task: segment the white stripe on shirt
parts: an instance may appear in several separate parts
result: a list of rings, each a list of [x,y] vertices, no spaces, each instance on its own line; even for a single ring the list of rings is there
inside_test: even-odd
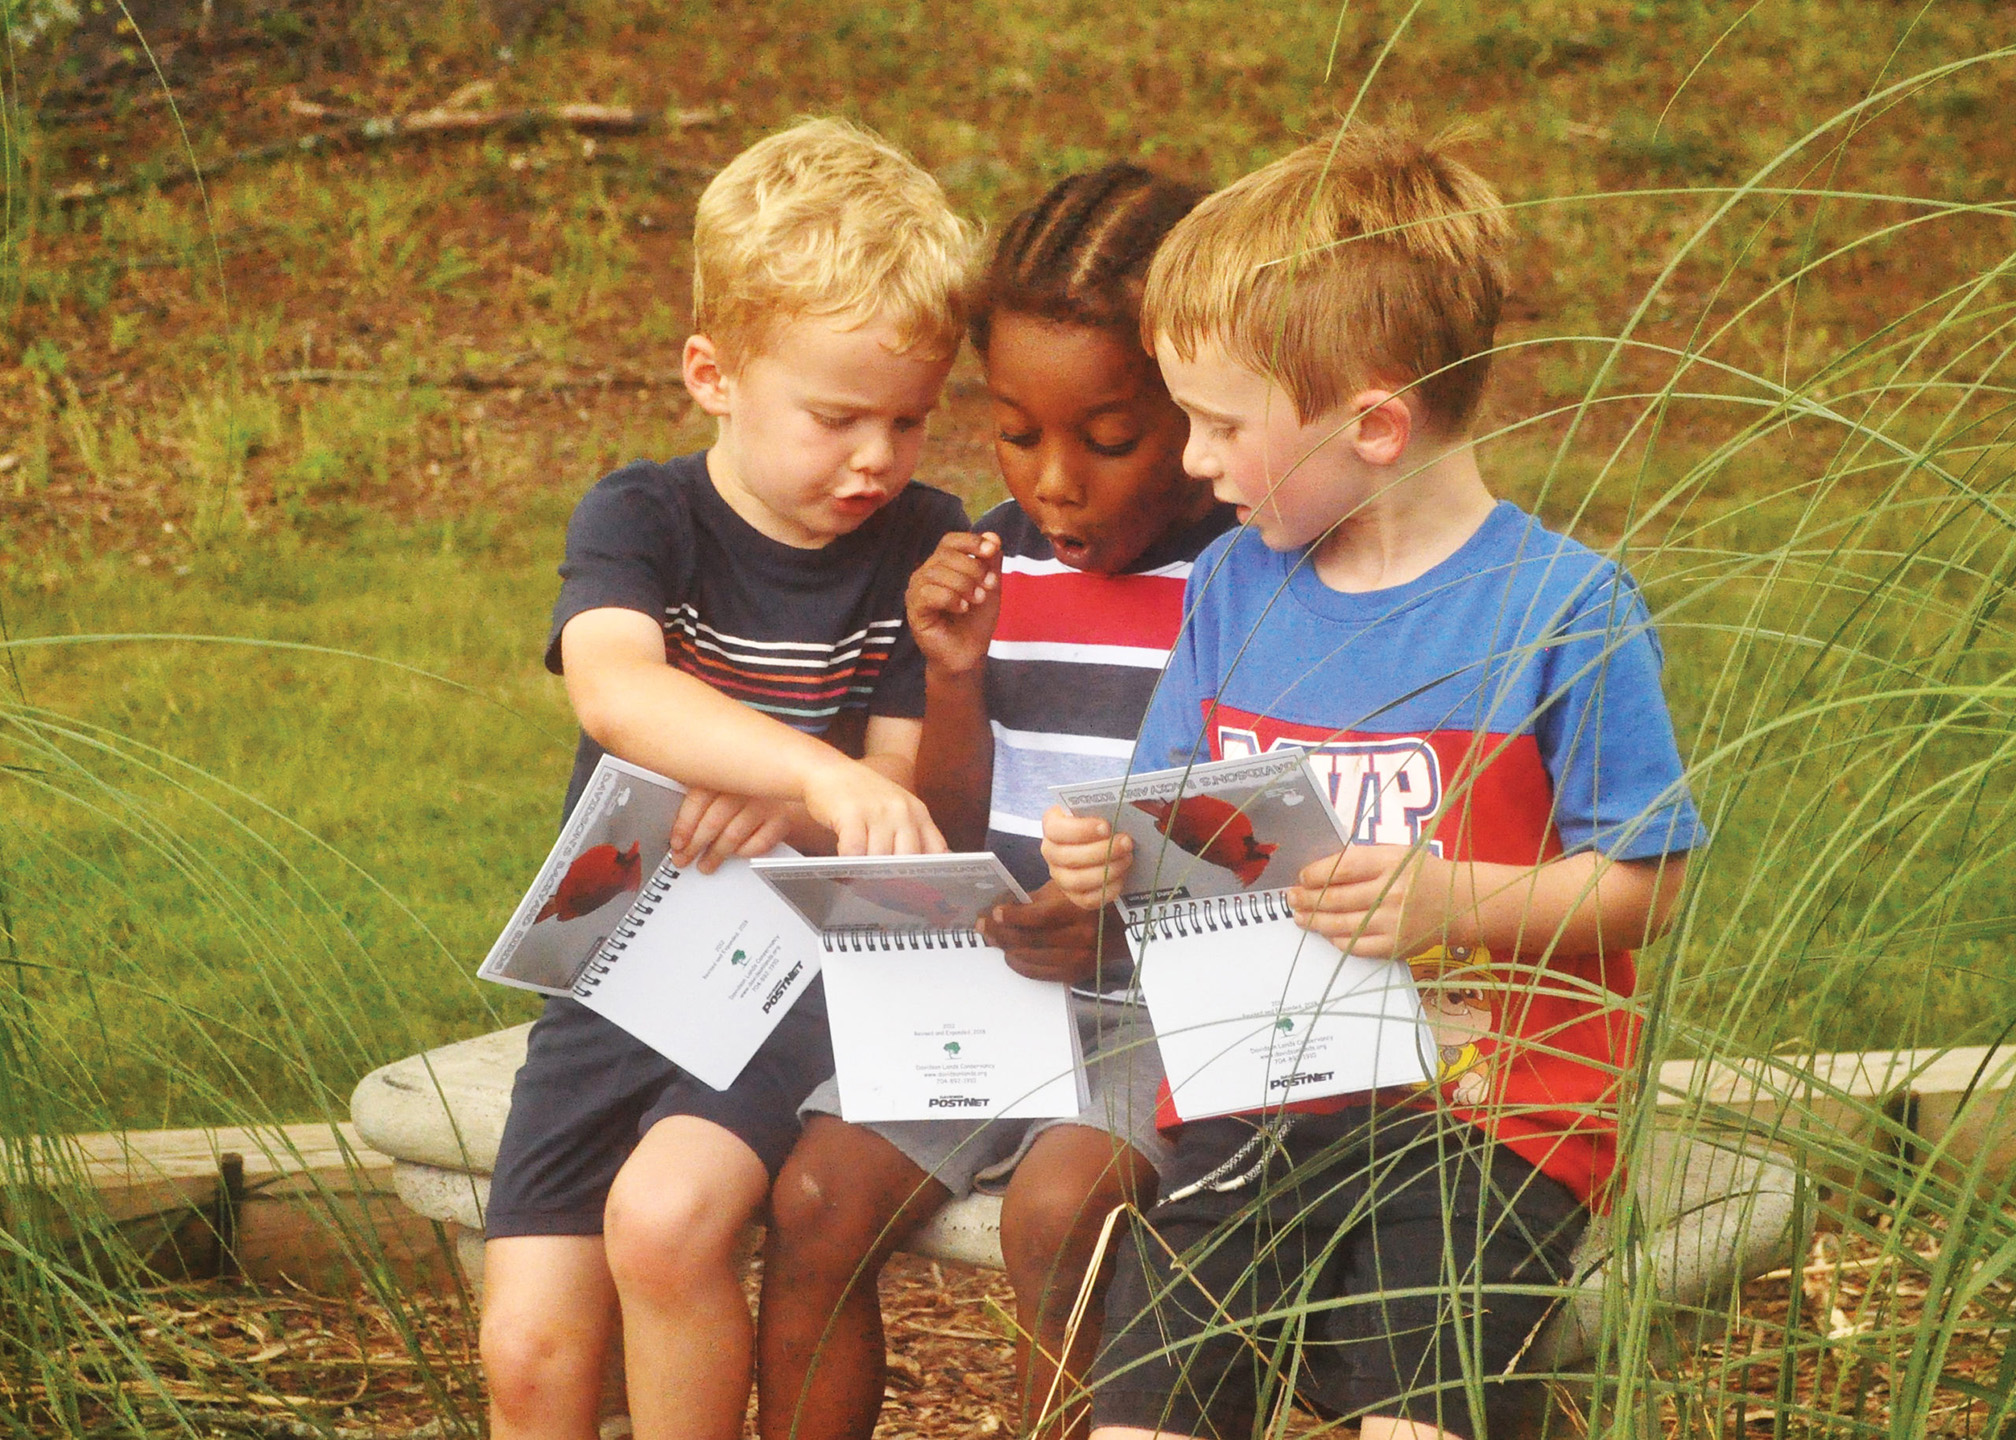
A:
[[[995,744],[1017,749],[1112,757],[1125,761],[1132,756],[1134,743],[1132,737],[1121,739],[1054,732],[1035,732],[1009,728],[997,721],[989,721]]]
[[[1025,556],[1009,555],[1003,557],[1001,566],[1003,573],[1015,573],[1036,576],[1087,573],[1056,559],[1040,560]],[[1137,578],[1142,576],[1187,579],[1193,569],[1193,561],[1182,560],[1149,570],[1131,573],[1127,578]]]
[[[1033,821],[998,810],[990,810],[988,822],[989,828],[998,832],[1040,839],[1043,833],[1040,821]]]
[[[1036,641],[1007,641],[996,639],[990,642],[988,653],[990,659],[1013,661],[1049,661],[1070,663],[1111,665],[1161,670],[1167,663],[1169,652],[1159,648]]]

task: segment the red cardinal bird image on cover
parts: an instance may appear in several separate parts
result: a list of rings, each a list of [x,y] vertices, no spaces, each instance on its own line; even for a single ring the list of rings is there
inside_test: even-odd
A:
[[[842,886],[870,904],[912,917],[926,926],[947,927],[968,922],[972,916],[950,902],[938,887],[928,881],[899,876],[867,876],[838,881]]]
[[[1256,883],[1278,845],[1258,843],[1249,817],[1232,804],[1208,795],[1191,795],[1174,804],[1161,800],[1136,800],[1129,803],[1155,818],[1157,830],[1179,847],[1213,865],[1233,871],[1245,889]]]
[[[641,877],[640,846],[634,841],[626,851],[619,852],[613,844],[604,843],[587,849],[572,862],[553,896],[538,913],[534,923],[552,919],[570,921],[591,913],[619,896],[637,891]]]

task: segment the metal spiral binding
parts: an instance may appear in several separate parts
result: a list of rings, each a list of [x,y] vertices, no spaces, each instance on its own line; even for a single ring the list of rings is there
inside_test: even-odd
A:
[[[585,999],[608,974],[614,962],[635,938],[642,925],[665,899],[681,872],[671,866],[668,859],[643,885],[637,897],[585,967],[572,988],[572,994]]]
[[[1129,916],[1126,922],[1134,940],[1183,938],[1291,918],[1284,891],[1271,890],[1257,893],[1162,902],[1149,911]]]
[[[887,930],[874,926],[832,928],[821,932],[822,943],[827,952],[916,951],[985,947],[986,941],[973,929],[926,929],[922,928]]]

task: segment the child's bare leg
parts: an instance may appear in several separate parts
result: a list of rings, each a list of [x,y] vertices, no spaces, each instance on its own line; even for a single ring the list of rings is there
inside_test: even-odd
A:
[[[652,1125],[615,1178],[604,1219],[608,1263],[621,1303],[630,1413],[637,1440],[734,1440],[740,1434],[750,1383],[754,1329],[735,1263],[741,1239],[768,1190],[768,1171],[750,1145],[719,1125],[688,1115],[673,1115]]]
[[[1068,1320],[1107,1213],[1128,1202],[1146,1209],[1156,1199],[1157,1175],[1149,1161],[1121,1139],[1093,1127],[1068,1123],[1043,1131],[1014,1173],[1004,1203],[1001,1247],[1015,1293],[1018,1324],[1026,1338],[1018,1343],[1017,1361],[1022,1378],[1022,1434],[1081,1438],[1089,1422],[1089,1408],[1082,1399],[1046,1417],[1039,1413],[1056,1379],[1059,1356],[1063,1357],[1064,1378],[1056,1387],[1058,1403],[1073,1393],[1098,1348],[1103,1310],[1096,1293],[1066,1355]]]
[[[760,1315],[759,1420],[762,1440],[870,1440],[880,1410],[886,1378],[886,1351],[875,1279],[892,1250],[949,1199],[949,1191],[882,1137],[828,1115],[813,1115],[780,1175],[772,1197]]]
[[[490,1432],[494,1440],[594,1440],[606,1358],[617,1319],[617,1303],[600,1236],[503,1237],[486,1243],[480,1348],[490,1394]]]

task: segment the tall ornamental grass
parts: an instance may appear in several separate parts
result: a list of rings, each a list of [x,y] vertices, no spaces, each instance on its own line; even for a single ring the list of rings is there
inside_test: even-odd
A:
[[[1701,160],[1689,118],[1713,106],[1715,65],[1744,44],[1734,15],[1667,106],[1607,121],[1602,142],[1642,157],[1644,185],[1523,199],[1514,218],[1583,238],[1592,270],[1627,229],[1663,262],[1618,326],[1536,322],[1505,341],[1503,361],[1567,379],[1571,404],[1493,419],[1480,445],[1486,472],[1508,493],[1630,567],[1652,603],[1693,788],[1712,831],[1673,934],[1642,956],[1643,1053],[1622,1083],[1625,1150],[1647,1187],[1692,1146],[1787,1167],[1801,1196],[1786,1300],[1681,1304],[1653,1282],[1662,1214],[1625,1198],[1602,1245],[1594,1359],[1532,1366],[1553,1380],[1555,1435],[1998,1436],[2016,1433],[2016,1222],[2010,1169],[1960,1147],[1959,1136],[2016,1130],[2006,1079],[2016,1008],[2010,870],[2016,643],[2005,601],[2016,572],[2011,420],[2016,213],[2003,186],[1924,160],[1910,189],[1861,187],[1861,149],[1925,109],[2007,85],[2016,51],[1984,47],[1925,68],[1879,66],[1865,93],[1743,174]],[[21,632],[22,599],[1,594],[0,825],[0,1424],[8,1434],[189,1435],[218,1424],[218,1406],[327,1433],[338,1421],[195,1337],[130,1324],[156,1283],[132,1234],[105,1214],[59,1136],[150,1124],[339,1121],[358,1075],[400,1054],[507,1019],[469,981],[482,926],[435,913],[443,886],[500,918],[540,847],[567,735],[549,697],[447,682],[402,658],[257,635],[227,649],[130,623]],[[100,665],[183,666],[185,690],[237,693],[314,765],[287,808],[217,758],[151,742],[155,717],[79,718],[61,692]],[[1867,1094],[1815,1057],[1868,1048],[1910,1049],[1918,1069],[1963,1046],[2001,1046],[1935,1127],[1902,1081]],[[25,118],[9,94],[0,146],[9,191],[0,224],[0,296],[19,304],[44,208],[22,169]],[[397,784],[384,748],[467,777],[468,794],[400,809],[413,834],[387,834],[371,787]],[[1357,62],[1361,111],[1394,98],[1380,76],[1449,7],[1383,6],[1386,33]],[[414,1312],[373,1234],[332,1203],[325,1216],[376,1304],[397,1318]],[[436,1384],[448,1430],[475,1426],[468,1366],[424,1345],[413,1326],[409,1359]],[[1288,1377],[1306,1301],[1251,1338]],[[249,454],[236,419],[222,430],[220,476]],[[1269,1434],[1314,1428],[1282,1404],[1263,1417]],[[1473,37],[1480,57],[1519,38],[1503,27]]]

